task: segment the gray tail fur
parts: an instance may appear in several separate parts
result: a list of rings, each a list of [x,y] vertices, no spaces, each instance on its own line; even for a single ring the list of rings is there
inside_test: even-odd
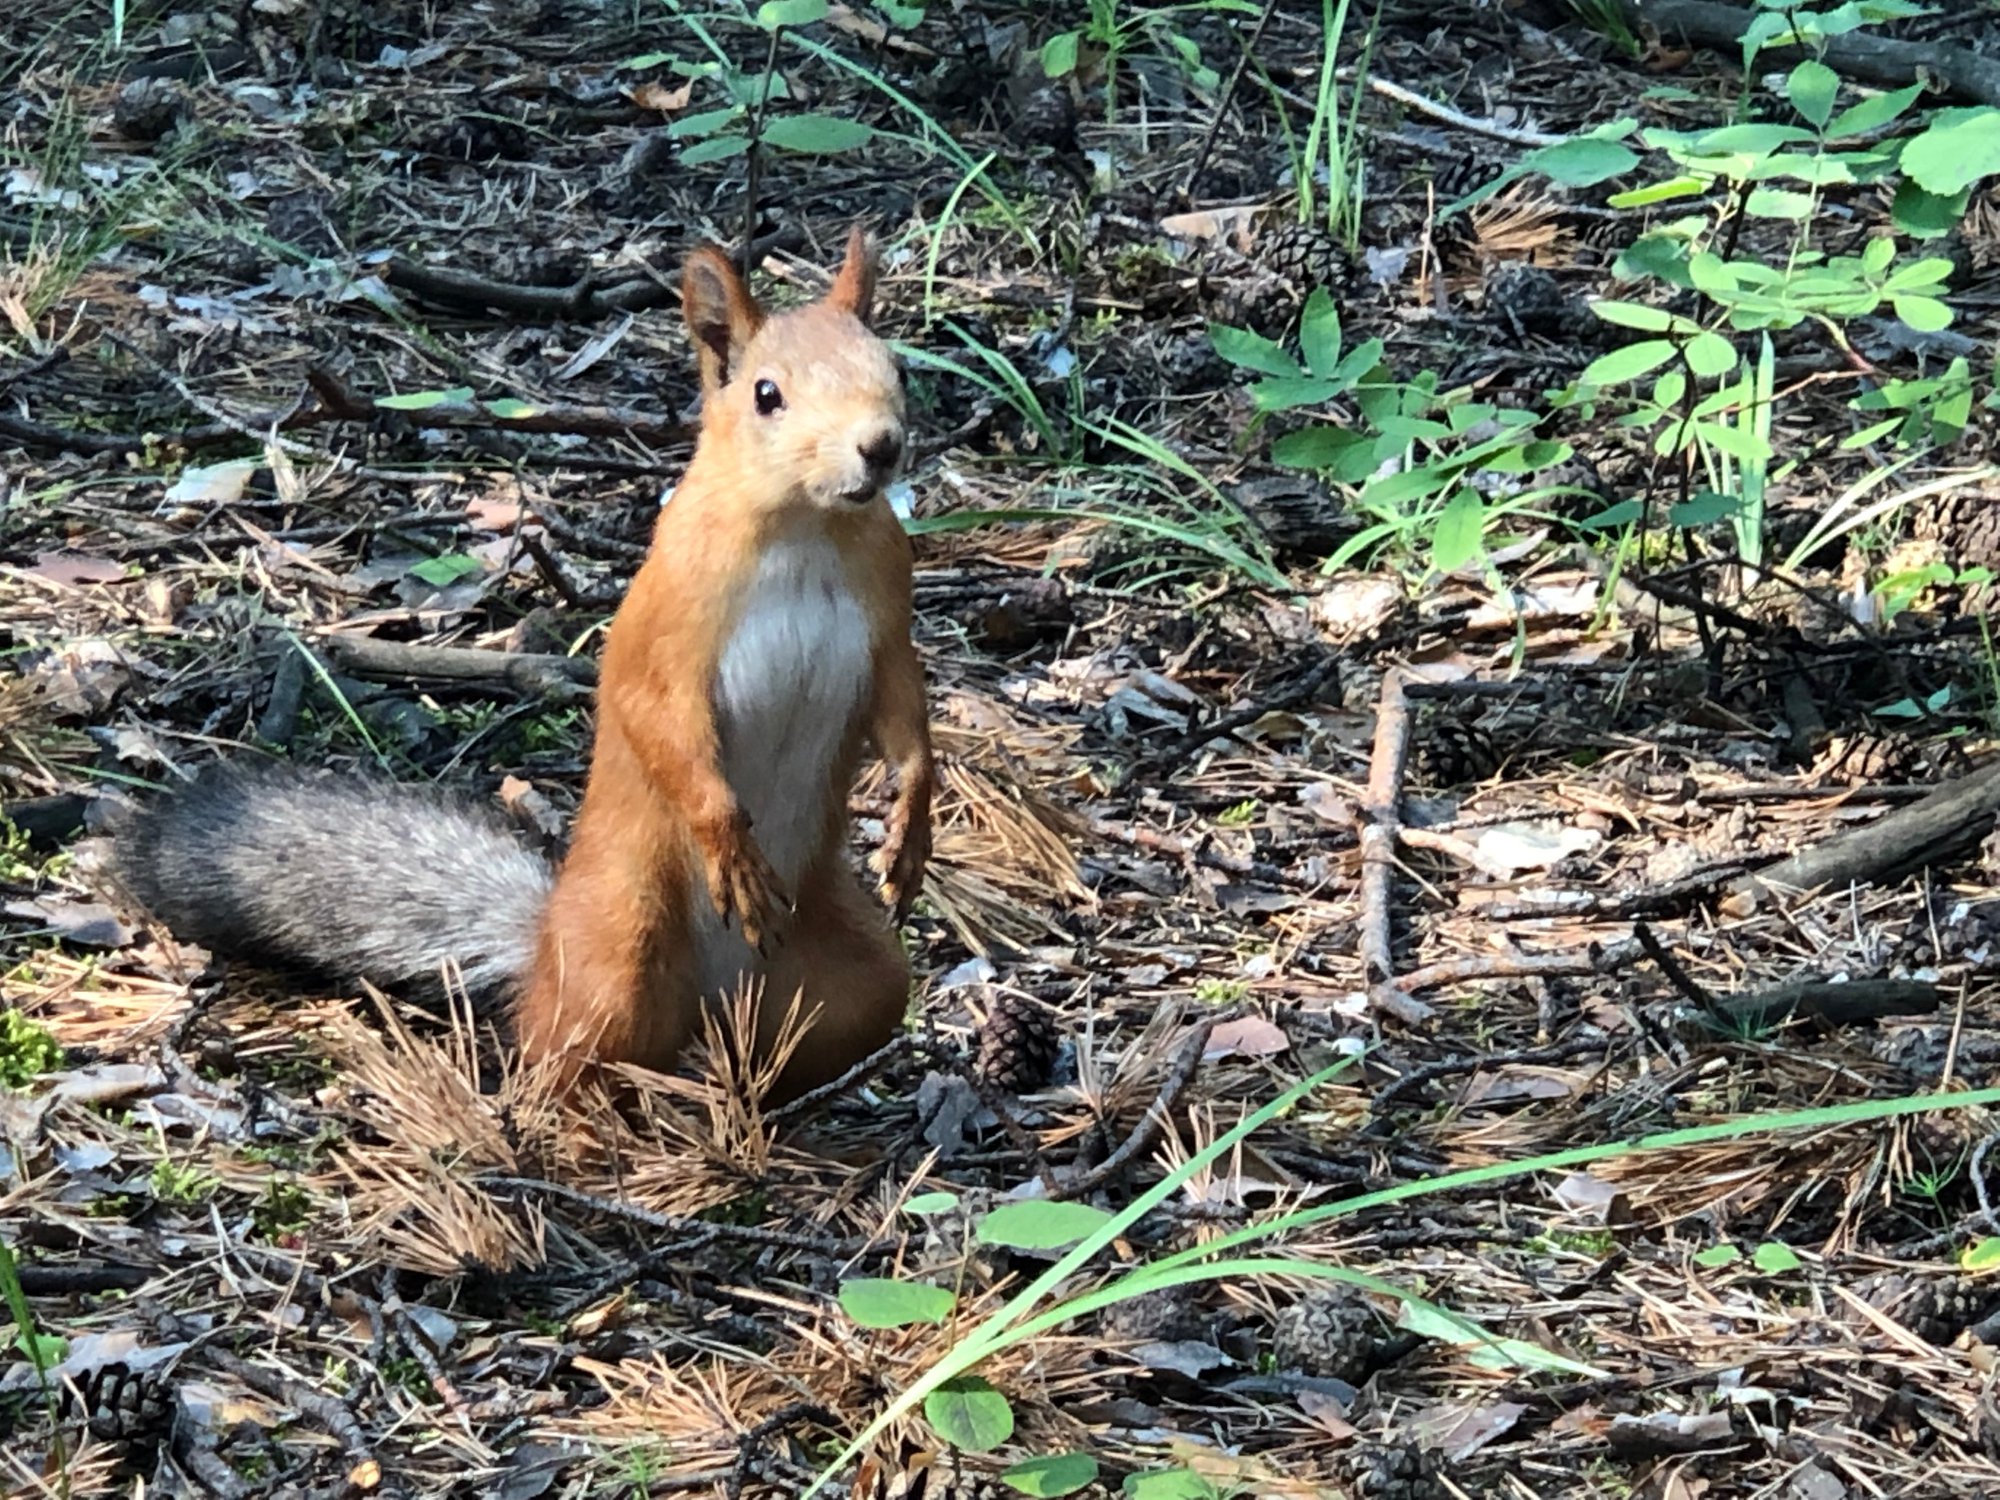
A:
[[[345,983],[360,979],[432,1002],[443,996],[442,965],[455,961],[468,994],[488,1006],[509,992],[532,960],[537,926],[552,883],[552,867],[516,839],[498,812],[436,790],[371,779],[315,775],[284,765],[225,764],[211,767],[187,787],[156,799],[125,823],[112,840],[111,873],[116,881],[174,935],[216,952]]]

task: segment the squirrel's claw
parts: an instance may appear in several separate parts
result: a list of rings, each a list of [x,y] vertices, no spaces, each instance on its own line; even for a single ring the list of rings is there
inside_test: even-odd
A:
[[[898,924],[906,921],[921,889],[923,873],[931,851],[930,833],[927,824],[912,819],[907,806],[899,804],[891,814],[883,843],[874,860],[874,866],[881,879],[879,890],[883,903],[893,911]]]
[[[709,852],[708,886],[716,914],[724,921],[737,920],[746,942],[762,955],[766,953],[789,906],[775,873],[745,826],[731,830],[732,835]]]

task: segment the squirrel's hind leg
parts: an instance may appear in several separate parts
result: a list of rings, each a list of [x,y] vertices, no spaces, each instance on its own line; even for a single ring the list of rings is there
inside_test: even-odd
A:
[[[794,998],[803,986],[802,1014],[818,1013],[765,1101],[777,1105],[834,1079],[890,1041],[906,1015],[910,996],[910,967],[880,907],[868,897],[845,861],[836,856],[803,880],[789,930],[769,961],[759,1016],[758,1046],[761,1054],[771,1047]]]

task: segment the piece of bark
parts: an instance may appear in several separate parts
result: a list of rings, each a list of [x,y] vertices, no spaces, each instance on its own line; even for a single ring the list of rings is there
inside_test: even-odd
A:
[[[1973,849],[1991,831],[2000,808],[2000,762],[1995,762],[1871,823],[1846,830],[1773,865],[1741,877],[1728,888],[1732,897],[1753,899],[1772,890],[1800,893],[1850,884],[1892,880]]]
[[[1967,49],[1934,42],[1909,42],[1858,31],[1823,38],[1814,45],[1818,58],[1843,76],[1896,87],[1930,77],[1963,99],[2000,107],[2000,59],[1984,57]],[[1677,39],[1723,51],[1733,57],[1741,57],[1741,38],[1756,12],[1711,0],[1625,0],[1627,24],[1648,26],[1668,42]],[[1759,50],[1759,62],[1772,63],[1807,55],[1798,47],[1772,47]]]
[[[591,659],[544,654],[534,655],[386,641],[364,636],[326,636],[318,642],[334,666],[358,677],[392,681],[433,680],[501,685],[535,696],[566,700],[584,697],[597,680],[597,664]]]

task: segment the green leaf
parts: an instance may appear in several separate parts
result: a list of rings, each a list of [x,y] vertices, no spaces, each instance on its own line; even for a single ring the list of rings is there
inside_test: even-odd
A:
[[[1802,1262],[1796,1253],[1787,1245],[1777,1242],[1766,1242],[1759,1245],[1753,1253],[1753,1262],[1760,1271],[1772,1275],[1784,1274],[1801,1269]]]
[[[1745,428],[1707,422],[1697,422],[1694,427],[1702,439],[1744,464],[1767,464],[1772,456],[1772,451],[1767,441],[1756,433]]]
[[[914,1196],[904,1206],[907,1212],[920,1216],[928,1216],[947,1211],[957,1206],[960,1201],[959,1195],[946,1191],[938,1191]]]
[[[1280,344],[1250,330],[1212,322],[1208,329],[1211,345],[1219,356],[1233,365],[1271,376],[1296,377],[1303,373],[1299,364]]]
[[[1734,1263],[1741,1258],[1741,1252],[1735,1245],[1723,1243],[1698,1252],[1693,1258],[1695,1263],[1705,1268],[1714,1269],[1724,1267]]]
[[[1316,288],[1309,298],[1302,314],[1300,339],[1306,365],[1313,375],[1329,379],[1340,362],[1342,333],[1338,310],[1330,294],[1323,288]]]
[[[1896,228],[1915,237],[1933,239],[1949,234],[1963,218],[1970,200],[1970,188],[1948,196],[1927,192],[1912,180],[1905,179],[1898,183],[1891,207],[1891,219]]]
[[[1934,298],[1917,296],[1897,296],[1891,300],[1896,316],[1908,326],[1919,332],[1938,332],[1949,326],[1953,319],[1951,311],[1945,303]]]
[[[732,133],[713,136],[682,151],[679,159],[685,165],[694,166],[730,159],[748,152],[750,142],[746,135]]]
[[[1697,135],[1691,143],[1692,149],[1702,156],[1739,155],[1759,157],[1770,155],[1784,146],[1813,140],[1813,133],[1799,127],[1767,122],[1750,122],[1714,129]]]
[[[1950,259],[1942,257],[1928,257],[1908,264],[1896,270],[1884,284],[1884,290],[1891,292],[1917,292],[1928,293],[1943,286],[1956,268]]]
[[[1482,556],[1486,513],[1486,502],[1475,490],[1461,487],[1438,515],[1431,548],[1433,566],[1441,573],[1453,573]]]
[[[60,1363],[67,1353],[66,1340],[56,1335],[36,1333],[23,1333],[16,1338],[14,1347],[25,1356],[38,1371],[47,1370]]]
[[[447,554],[422,560],[408,568],[409,574],[423,582],[439,588],[447,587],[465,576],[483,571],[483,565],[478,559],[462,554]]]
[[[1685,353],[1689,366],[1698,377],[1709,379],[1720,377],[1735,368],[1738,358],[1735,346],[1722,335],[1710,332],[1701,334],[1687,345]]]
[[[1752,217],[1793,222],[1800,222],[1810,217],[1816,204],[1814,198],[1808,193],[1760,186],[1751,192],[1745,201],[1745,211]]]
[[[1335,368],[1329,378],[1335,384],[1347,390],[1364,379],[1377,368],[1385,349],[1384,341],[1378,337],[1372,337],[1348,352]]]
[[[1402,1302],[1397,1317],[1398,1326],[1462,1349],[1468,1361],[1483,1368],[1511,1368],[1578,1373],[1588,1367],[1527,1341],[1494,1335],[1472,1322],[1433,1305],[1412,1299]]]
[[[2000,1268],[2000,1237],[1988,1236],[1967,1247],[1960,1253],[1959,1262],[1962,1270],[1973,1273]]]
[[[1091,1455],[1077,1452],[1028,1459],[1005,1470],[999,1475],[1000,1481],[1019,1493],[1034,1497],[1057,1497],[1071,1494],[1095,1482],[1099,1473],[1099,1465]]]
[[[877,0],[875,8],[883,14],[893,28],[902,31],[910,31],[919,26],[925,18],[926,7],[922,5],[903,5]]]
[[[474,391],[469,387],[455,387],[446,389],[428,390],[376,398],[374,403],[377,408],[405,411],[420,411],[448,405],[463,405],[471,401]]]
[[[1113,1216],[1103,1210],[1081,1203],[1033,1200],[1004,1204],[985,1216],[979,1224],[976,1238],[982,1243],[1024,1250],[1053,1250],[1065,1248],[1094,1233]]]
[[[1826,127],[1825,134],[1829,140],[1840,140],[1869,133],[1895,120],[1916,100],[1923,90],[1923,83],[1917,83],[1901,89],[1864,98],[1835,117]]]
[[[1937,111],[1927,128],[1904,144],[1899,161],[1904,172],[1928,192],[1943,196],[1966,190],[1981,179],[2000,172],[2000,108],[1974,107]]]
[[[956,1300],[950,1290],[922,1283],[872,1278],[856,1278],[842,1283],[838,1298],[843,1309],[857,1325],[868,1328],[893,1329],[920,1323],[939,1324],[949,1317]]]
[[[1043,45],[1040,56],[1045,75],[1051,78],[1064,77],[1075,71],[1078,62],[1081,33],[1076,30],[1052,35]]]
[[[1705,193],[1714,180],[1710,176],[1682,175],[1639,188],[1612,195],[1606,200],[1608,206],[1619,209],[1646,206],[1663,201]]]
[[[1711,491],[1701,491],[1686,501],[1670,506],[1667,513],[1668,523],[1683,528],[1695,528],[1731,519],[1741,512],[1742,506],[1740,498]]]
[[[964,1375],[941,1383],[924,1401],[925,1419],[944,1442],[967,1452],[985,1452],[1004,1444],[1012,1435],[1015,1423],[1010,1403],[990,1383],[978,1376]]]
[[[1339,395],[1348,387],[1342,383],[1329,379],[1278,377],[1255,382],[1250,388],[1254,403],[1260,411],[1273,412],[1293,410],[1321,405]]]
[[[1537,172],[1567,186],[1587,187],[1633,170],[1641,159],[1630,148],[1613,141],[1592,137],[1577,137],[1535,150],[1521,160],[1521,170]]]
[[[666,128],[669,138],[707,137],[730,125],[744,113],[741,107],[730,107],[683,116],[669,123]]]
[[[1134,1500],[1218,1500],[1218,1492],[1214,1485],[1202,1476],[1184,1468],[1129,1474],[1121,1486],[1122,1493]]]
[[[1584,529],[1599,530],[1631,524],[1642,519],[1645,512],[1644,502],[1635,498],[1617,502],[1603,511],[1579,523]]]
[[[1864,273],[1873,276],[1881,276],[1893,261],[1896,251],[1896,244],[1892,237],[1885,235],[1870,239],[1859,257]]]
[[[1629,281],[1648,275],[1684,288],[1691,285],[1688,268],[1689,252],[1684,242],[1670,234],[1656,233],[1643,236],[1621,252],[1614,262],[1614,273],[1619,279]]]
[[[773,31],[780,27],[799,27],[815,23],[825,18],[829,9],[828,0],[766,0],[759,6],[756,16],[757,25],[768,31]]]
[[[856,149],[867,144],[877,133],[873,127],[863,122],[822,114],[804,114],[776,119],[766,123],[762,140],[776,148],[807,154],[832,155]]]
[[[496,418],[503,420],[519,420],[537,415],[543,409],[532,403],[515,398],[500,398],[483,403],[487,411]]]
[[[1280,437],[1273,445],[1271,457],[1274,463],[1285,468],[1342,471],[1340,476],[1354,482],[1344,466],[1358,454],[1372,468],[1372,441],[1366,435],[1326,425],[1318,425]]]
[[[1669,340],[1642,340],[1602,356],[1588,365],[1579,378],[1582,384],[1601,387],[1623,384],[1637,379],[1664,364],[1675,356],[1676,346]]]
[[[1609,299],[1600,299],[1589,304],[1591,311],[1607,322],[1641,331],[1654,332],[1666,332],[1675,325],[1674,315],[1663,309],[1647,305]]]
[[[1824,126],[1830,116],[1839,88],[1839,75],[1832,69],[1815,58],[1808,58],[1794,67],[1786,82],[1786,94],[1794,109],[1816,127]]]

